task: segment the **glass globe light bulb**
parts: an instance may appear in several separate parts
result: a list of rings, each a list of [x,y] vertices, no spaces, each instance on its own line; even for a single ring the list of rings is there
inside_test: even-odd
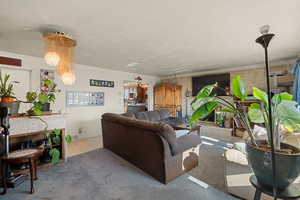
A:
[[[260,33],[263,35],[268,34],[269,30],[270,30],[270,26],[269,25],[265,25],[260,28]]]
[[[59,63],[60,59],[59,55],[55,52],[47,52],[44,58],[45,58],[46,63],[51,66],[57,66]]]
[[[63,73],[61,77],[64,84],[66,85],[70,85],[74,84],[74,83],[76,79],[75,74],[72,72],[66,72],[64,73]]]

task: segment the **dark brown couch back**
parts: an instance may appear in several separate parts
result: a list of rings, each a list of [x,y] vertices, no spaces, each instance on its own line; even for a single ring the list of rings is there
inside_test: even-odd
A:
[[[165,154],[165,148],[169,148],[168,145],[164,145],[163,132],[168,129],[168,125],[164,125],[159,123],[137,120],[116,114],[109,113],[105,113],[102,117],[102,121],[103,143],[104,147],[108,149],[122,157],[150,174],[158,179],[162,182],[165,180],[164,162]],[[176,142],[176,136],[175,139]]]
[[[140,120],[144,120],[154,122],[158,122],[169,117],[170,115],[170,111],[167,109],[161,109],[159,110],[149,111],[133,113],[124,113],[123,115],[127,117],[134,118]]]

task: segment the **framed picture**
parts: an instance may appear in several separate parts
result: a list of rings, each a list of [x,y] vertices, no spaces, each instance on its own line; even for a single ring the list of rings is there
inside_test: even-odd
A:
[[[97,80],[92,79],[90,79],[90,86],[101,87],[112,87],[113,89],[114,85],[114,81]]]
[[[49,80],[54,81],[55,77],[55,73],[54,70],[42,69],[40,71],[40,87],[41,91],[47,92],[51,92],[53,91],[49,91],[49,90],[48,86],[44,84],[44,80]]]

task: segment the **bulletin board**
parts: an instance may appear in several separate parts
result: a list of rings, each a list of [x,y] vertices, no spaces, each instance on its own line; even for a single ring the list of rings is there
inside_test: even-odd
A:
[[[104,92],[87,92],[71,91],[67,91],[66,94],[66,106],[70,107],[75,106],[104,106]]]

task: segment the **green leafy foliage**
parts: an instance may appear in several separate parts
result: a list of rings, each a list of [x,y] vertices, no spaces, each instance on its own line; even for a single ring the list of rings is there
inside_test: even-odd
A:
[[[36,100],[37,96],[38,95],[34,92],[27,92],[26,96],[26,100],[29,102],[34,102]]]
[[[268,106],[268,95],[263,91],[255,87],[253,89],[253,96],[264,103],[265,106]]]
[[[212,93],[212,92],[215,87],[214,85],[208,85],[204,87],[203,87],[198,93],[196,97],[192,102],[191,104],[193,104],[198,100],[206,97],[210,97]]]
[[[276,105],[280,103],[281,103],[282,100],[291,100],[293,99],[293,95],[290,94],[286,92],[285,92],[278,94],[274,95],[272,99],[272,103]]]
[[[41,91],[40,93],[36,92],[27,92],[26,97],[26,103],[31,103],[33,106],[27,111],[30,115],[32,113],[36,115],[39,115],[43,113],[42,108],[43,104],[49,103],[51,102],[55,102],[56,98],[55,93],[60,92],[60,90],[56,89],[56,84],[51,80],[46,79],[48,80],[43,80],[43,84],[47,86],[48,88],[48,90]]]
[[[277,109],[277,114],[280,121],[285,127],[287,130],[291,131],[291,132],[296,130],[299,131],[300,129],[300,110],[296,108],[297,103],[294,101],[286,100],[282,100],[280,104],[278,104]]]
[[[60,151],[56,148],[52,148],[49,153],[50,153],[51,158],[52,158],[51,162],[54,164],[58,163],[60,159]]]
[[[53,130],[53,134],[54,134],[58,136],[62,135],[61,134],[61,130],[59,129],[55,129]]]
[[[49,101],[48,96],[46,93],[41,93],[38,95],[38,99],[41,104],[44,104],[48,102]]]
[[[14,96],[13,89],[13,84],[11,83],[9,83],[10,76],[11,75],[8,74],[4,75],[4,77],[0,76],[0,97],[14,97],[13,94]]]
[[[194,124],[197,120],[202,119],[206,117],[217,107],[219,103],[215,101],[213,101],[205,103],[199,107],[198,108],[195,112],[194,111],[189,122],[190,124]]]
[[[236,76],[233,78],[232,85],[231,83],[232,87],[233,94],[237,97],[242,100],[245,100],[247,96],[247,92],[243,81],[242,81],[240,76]]]
[[[65,139],[67,143],[71,143],[72,141],[72,136],[68,135],[65,137]]]
[[[248,110],[248,115],[251,121],[255,123],[263,123],[265,122],[264,119],[263,113],[261,109],[260,110],[260,105],[256,103],[252,103],[254,104],[251,104]]]
[[[33,113],[37,115],[39,115],[43,113],[42,108],[42,104],[38,102],[34,102],[33,105],[34,105],[32,109]]]

